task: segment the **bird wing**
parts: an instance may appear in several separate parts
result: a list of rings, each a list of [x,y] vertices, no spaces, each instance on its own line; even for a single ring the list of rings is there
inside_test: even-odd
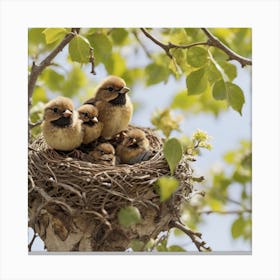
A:
[[[94,97],[92,98],[91,98],[84,102],[84,104],[90,104],[95,105],[96,101],[97,101],[95,97]]]
[[[134,164],[139,163],[139,162],[148,160],[152,154],[151,153],[150,151],[144,151],[144,152],[129,160],[128,163],[130,164]]]

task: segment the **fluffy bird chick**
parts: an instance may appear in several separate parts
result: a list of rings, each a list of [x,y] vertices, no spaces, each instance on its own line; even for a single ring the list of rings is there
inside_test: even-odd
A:
[[[130,89],[126,85],[124,80],[116,76],[109,76],[98,87],[96,92],[95,97],[85,102],[85,104],[94,104],[98,108],[99,112],[99,119],[103,124],[103,128],[101,134],[104,138],[109,139],[127,128],[132,116],[133,111],[133,107],[129,97],[127,94]]]
[[[135,129],[128,131],[124,137],[123,141],[118,145],[116,149],[116,153],[119,158],[121,163],[132,164],[134,164],[143,161],[148,160],[151,155],[149,142],[145,134],[142,130],[138,129]]]
[[[82,120],[82,126],[84,134],[83,137],[83,144],[88,144],[95,140],[101,135],[101,130],[102,132],[103,125],[98,119],[98,110],[95,106],[87,104],[86,105],[82,105],[78,110],[80,120]]]
[[[42,132],[44,137],[46,141],[49,146],[56,150],[63,151],[71,151],[78,147],[82,143],[83,135],[81,123],[81,120],[78,119],[78,113],[74,110],[74,106],[72,102],[69,98],[63,97],[57,97],[46,104],[44,111],[44,119],[42,125]]]
[[[93,151],[92,150],[89,154],[93,159],[95,163],[106,165],[115,165],[116,161],[115,156],[115,150],[113,146],[111,144],[107,143],[101,143],[103,144],[99,144]]]

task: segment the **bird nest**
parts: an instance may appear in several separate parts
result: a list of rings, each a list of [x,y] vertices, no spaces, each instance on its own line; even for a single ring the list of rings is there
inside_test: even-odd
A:
[[[152,155],[150,159],[133,165],[121,164],[114,166],[107,166],[91,162],[86,160],[87,155],[82,152],[67,154],[62,154],[48,147],[42,135],[38,137],[29,147],[28,163],[29,193],[28,198],[29,224],[44,242],[47,251],[125,251],[130,247],[133,240],[140,240],[144,245],[151,239],[156,239],[160,232],[168,230],[172,221],[178,221],[182,202],[189,196],[192,191],[191,179],[192,171],[185,157],[180,161],[174,175],[180,182],[180,186],[167,201],[161,202],[160,197],[155,187],[156,180],[165,175],[170,175],[170,171],[163,154],[163,140],[150,128],[139,128],[144,131],[151,147]],[[142,218],[140,222],[127,227],[120,224],[118,218],[119,209],[128,206],[137,207]]]

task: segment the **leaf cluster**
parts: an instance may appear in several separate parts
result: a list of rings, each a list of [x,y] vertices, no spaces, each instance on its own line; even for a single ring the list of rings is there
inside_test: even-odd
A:
[[[242,114],[242,109],[245,101],[244,94],[241,88],[232,81],[237,77],[237,68],[235,64],[228,61],[228,57],[222,50],[205,45],[205,37],[199,29],[183,28],[167,29],[163,32],[162,40],[178,45],[179,46],[171,49],[172,58],[169,62],[168,66],[171,74],[176,78],[186,77],[186,89],[178,93],[172,104],[173,108],[177,108],[185,110],[190,110],[193,112],[209,110],[216,115],[222,110],[225,110],[229,106],[236,111]],[[246,55],[250,55],[251,43],[251,36],[250,29],[228,29],[224,30],[218,29],[214,29],[222,39],[226,38],[229,45],[233,44],[236,50],[246,49]],[[156,63],[161,60],[160,65],[156,64],[154,76],[159,70],[158,80],[160,76],[162,81],[166,81],[168,74],[163,71],[159,71],[160,66],[167,66],[167,62],[163,59],[159,59],[161,55],[157,55]],[[183,46],[201,42],[201,45],[194,46],[189,48]],[[209,102],[202,104],[205,99],[209,101],[215,101],[209,107]],[[198,104],[195,109],[191,109],[196,101]],[[240,38],[245,40],[243,43]],[[158,81],[154,80],[155,84]],[[237,48],[237,41],[239,44]]]

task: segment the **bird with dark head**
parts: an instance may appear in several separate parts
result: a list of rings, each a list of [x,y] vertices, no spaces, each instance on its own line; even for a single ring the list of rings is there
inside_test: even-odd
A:
[[[115,165],[116,161],[115,154],[115,150],[113,146],[109,143],[101,143],[90,152],[89,151],[89,156],[93,159],[94,163],[96,163],[106,165]]]
[[[108,76],[98,87],[96,93],[94,97],[85,102],[85,104],[93,104],[98,108],[99,112],[99,119],[103,124],[103,128],[101,134],[105,139],[110,139],[114,136],[127,128],[132,116],[133,111],[133,107],[129,97],[127,94],[130,89],[126,85],[124,80],[116,76]]]
[[[142,130],[138,129],[133,129],[129,131],[125,134],[125,135],[122,142],[117,146],[116,150],[116,154],[118,157],[120,161],[120,163],[133,164],[143,161],[147,160],[149,159],[151,155],[149,142],[145,134]]]
[[[101,134],[101,130],[102,132],[103,125],[98,119],[98,108],[92,105],[86,104],[78,108],[79,117],[82,122],[83,134],[84,132],[83,140],[83,144],[88,144],[97,139]]]
[[[83,136],[81,122],[78,118],[78,113],[74,110],[74,106],[72,102],[69,98],[59,96],[46,104],[44,110],[44,118],[41,126],[43,135],[48,145],[52,148],[56,150],[63,151],[71,151],[80,146],[82,142]]]

